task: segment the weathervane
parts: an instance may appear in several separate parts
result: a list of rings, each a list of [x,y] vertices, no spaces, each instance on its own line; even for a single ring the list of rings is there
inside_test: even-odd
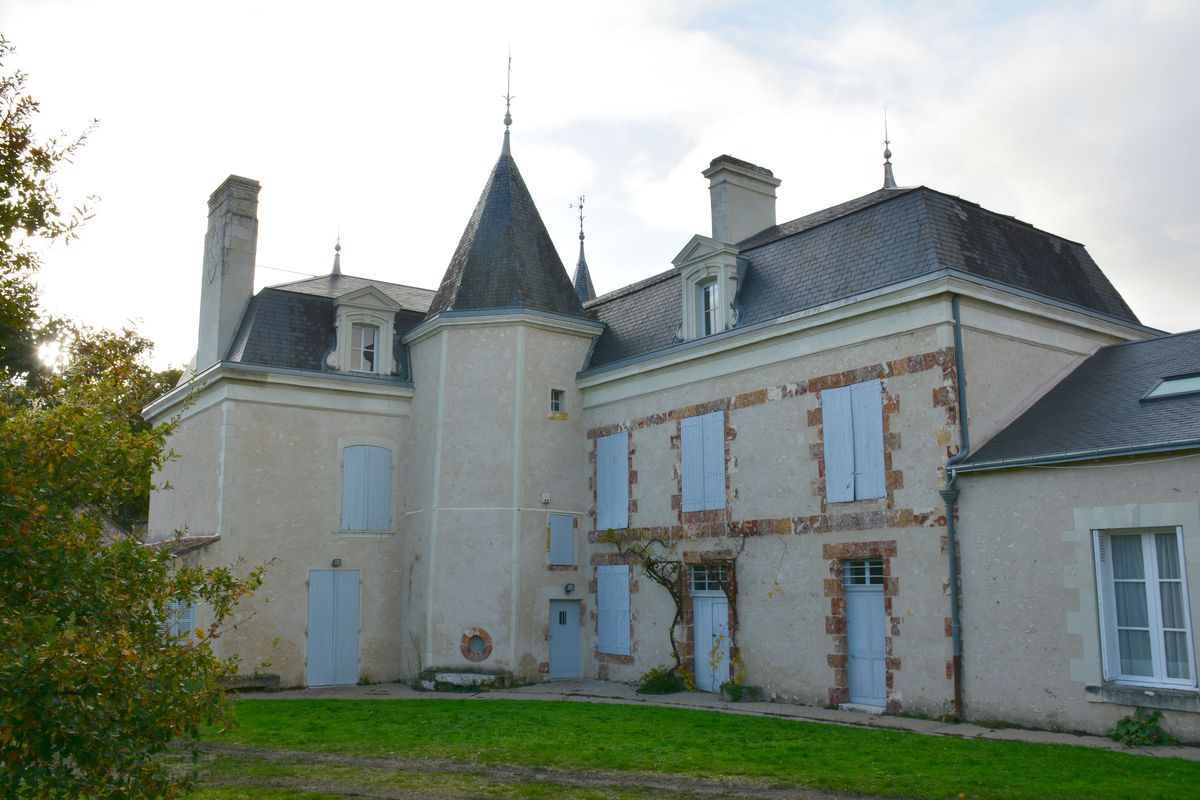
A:
[[[585,239],[583,224],[584,216],[583,211],[585,199],[585,195],[581,194],[578,199],[578,204],[568,204],[568,208],[576,208],[580,211],[578,217],[580,224],[580,229],[579,238],[581,242]]]
[[[511,102],[513,98],[511,95],[511,60],[511,49],[510,47],[508,57],[506,93],[504,97],[506,101],[506,111],[504,119],[504,123],[506,127],[506,133],[512,122],[510,110]]]

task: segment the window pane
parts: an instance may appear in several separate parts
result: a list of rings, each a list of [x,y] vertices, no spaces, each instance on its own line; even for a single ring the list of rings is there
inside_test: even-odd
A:
[[[1113,559],[1113,575],[1116,580],[1126,579],[1139,580],[1144,578],[1141,537],[1137,535],[1110,536]]]
[[[1160,582],[1160,595],[1162,607],[1163,628],[1181,630],[1186,628],[1182,587],[1181,582]]]
[[[1122,582],[1115,584],[1115,592],[1117,619],[1118,627],[1148,627],[1149,623],[1145,586],[1144,582]]]
[[[1172,533],[1164,533],[1155,535],[1155,542],[1157,554],[1159,577],[1163,579],[1181,579],[1176,535]]]
[[[1164,646],[1168,678],[1185,680],[1190,679],[1190,667],[1187,649],[1187,637],[1185,632],[1169,631],[1164,633]]]
[[[1143,676],[1152,677],[1154,673],[1151,658],[1151,642],[1149,632],[1143,631],[1120,630],[1118,633],[1121,669],[1122,674],[1132,676]]]

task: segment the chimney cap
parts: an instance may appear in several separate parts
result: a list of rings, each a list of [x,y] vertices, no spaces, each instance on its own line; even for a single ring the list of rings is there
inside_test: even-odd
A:
[[[771,170],[725,154],[714,158],[707,169],[702,172],[703,177],[710,178],[719,173],[726,171],[742,175],[762,182],[772,186],[779,186],[782,181],[774,176]]]

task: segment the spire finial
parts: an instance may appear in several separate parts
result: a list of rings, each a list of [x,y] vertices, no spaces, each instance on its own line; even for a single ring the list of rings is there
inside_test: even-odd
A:
[[[341,250],[340,239],[340,228],[337,235],[335,247],[335,255],[331,275],[336,276],[341,276],[340,255]]]
[[[506,112],[504,118],[505,129],[502,150],[502,155],[510,155],[510,148],[509,139],[510,133],[509,129],[512,123],[511,110],[511,101],[513,97],[511,94],[511,65],[512,59],[510,46],[507,61],[507,75],[506,94],[503,96],[506,101]]]
[[[887,125],[887,110],[885,105],[884,110],[884,119],[885,137],[883,141],[885,145],[885,149],[883,154],[885,159],[884,166],[884,189],[897,188],[890,159],[892,155],[890,148],[890,142]]]
[[[579,255],[573,282],[577,295],[582,303],[587,303],[596,297],[585,256],[584,249],[584,242],[585,236],[583,226],[584,215],[583,209],[586,198],[582,193],[578,199],[578,203],[568,205],[568,207],[578,209],[578,217],[580,225],[579,239],[580,243]]]
[[[507,63],[507,75],[506,94],[504,98],[506,101],[506,111],[504,119],[506,130],[512,125],[511,110],[511,101],[513,98],[511,94],[511,75],[512,71],[511,66],[512,59],[510,48]]]
[[[583,211],[585,200],[585,195],[581,194],[578,199],[578,204],[569,204],[568,208],[577,208],[579,212],[578,218],[580,225],[579,239],[582,243],[585,237],[583,224],[584,216]]]

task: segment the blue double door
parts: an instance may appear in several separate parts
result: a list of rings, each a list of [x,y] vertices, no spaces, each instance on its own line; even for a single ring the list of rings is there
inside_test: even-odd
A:
[[[353,685],[359,680],[359,619],[360,573],[355,570],[311,570],[309,574],[306,679],[307,686]]]

